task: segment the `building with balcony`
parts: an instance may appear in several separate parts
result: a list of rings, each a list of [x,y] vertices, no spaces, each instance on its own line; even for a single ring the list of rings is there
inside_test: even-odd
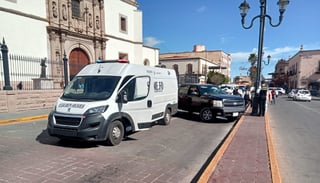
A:
[[[288,60],[288,68],[287,72],[288,78],[288,88],[303,88],[310,89],[311,91],[312,88],[319,90],[319,85],[320,81],[320,50],[305,50],[301,49],[301,50]],[[318,88],[314,88],[317,84]]]

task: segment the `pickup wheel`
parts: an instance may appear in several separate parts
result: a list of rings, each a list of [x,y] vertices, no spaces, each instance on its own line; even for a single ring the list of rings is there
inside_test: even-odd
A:
[[[202,109],[201,108],[200,115],[201,120],[207,122],[213,120],[215,118],[213,114],[213,113],[210,108],[206,107]]]
[[[107,139],[106,141],[108,145],[110,145],[114,146],[120,144],[124,136],[124,128],[122,123],[121,122],[121,121],[116,120],[111,123],[109,127]]]

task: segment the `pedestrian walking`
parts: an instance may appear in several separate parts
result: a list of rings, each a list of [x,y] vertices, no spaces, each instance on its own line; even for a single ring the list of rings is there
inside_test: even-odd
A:
[[[271,99],[272,97],[271,102],[273,104],[275,104],[276,92],[273,88],[271,92]]]

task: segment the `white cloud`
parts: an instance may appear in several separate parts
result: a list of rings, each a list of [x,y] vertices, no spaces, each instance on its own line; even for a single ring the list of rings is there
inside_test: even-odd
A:
[[[163,41],[156,39],[158,38],[152,37],[148,37],[144,38],[144,45],[151,47],[153,47],[163,42]]]
[[[288,59],[289,56],[292,56],[299,51],[300,48],[299,47],[295,47],[285,46],[287,47],[277,48],[271,50],[267,47],[264,48],[264,57],[267,57],[265,56],[270,55],[272,60],[278,60],[282,58],[287,59]],[[255,48],[251,50],[253,51],[243,52],[239,52],[231,53],[232,58],[232,62],[243,62],[247,61],[250,54],[253,53],[257,53],[258,52],[256,48]]]
[[[203,6],[200,7],[196,9],[196,12],[201,13],[205,12],[207,8],[207,7],[203,5]]]
[[[300,45],[295,47],[293,46],[286,46],[278,48],[270,49],[270,47],[264,47],[264,56],[263,60],[266,60],[267,55],[271,55],[270,65],[262,65],[262,74],[266,77],[271,77],[267,74],[273,72],[274,72],[274,67],[278,60],[283,59],[288,59],[296,54],[300,49]],[[257,55],[257,48],[253,48],[251,51],[245,52],[237,52],[231,53],[232,60],[231,71],[231,76],[232,78],[241,74],[246,76],[246,71],[240,70],[240,67],[249,67],[249,65],[248,58],[251,53],[256,53]],[[320,48],[320,44],[319,42],[315,42],[315,43],[303,45],[303,50],[315,50]]]

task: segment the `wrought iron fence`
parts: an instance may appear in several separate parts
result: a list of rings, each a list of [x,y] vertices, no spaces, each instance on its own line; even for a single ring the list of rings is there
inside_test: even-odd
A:
[[[45,58],[40,58],[24,56],[19,55],[9,54],[8,57],[8,65],[10,82],[9,84],[13,90],[18,90],[51,89],[60,89],[64,87],[63,63],[50,60],[48,60]],[[5,75],[3,65],[4,60],[0,53],[0,71],[1,75],[0,80],[0,88],[3,89],[5,85]]]
[[[45,58],[41,58],[31,57],[13,54],[8,54],[8,50],[4,42],[1,44],[0,61],[0,89],[7,90],[25,90],[60,89],[64,87],[65,78],[64,77],[64,66],[63,61],[57,61],[49,60]]]

